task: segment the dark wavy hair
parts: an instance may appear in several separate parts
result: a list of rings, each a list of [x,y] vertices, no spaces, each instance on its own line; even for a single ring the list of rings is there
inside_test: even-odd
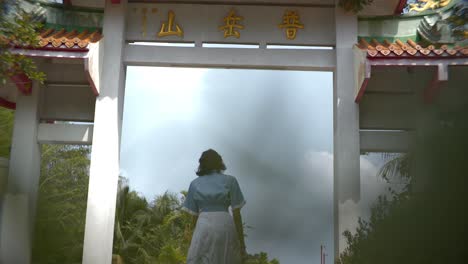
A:
[[[198,169],[196,173],[199,176],[203,176],[214,172],[218,172],[218,173],[223,171],[227,169],[223,161],[221,156],[214,150],[213,149],[209,149],[205,151],[204,151],[201,156],[199,160],[199,165]]]

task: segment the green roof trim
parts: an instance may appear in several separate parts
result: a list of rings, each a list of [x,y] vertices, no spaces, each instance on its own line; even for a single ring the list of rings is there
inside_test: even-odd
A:
[[[363,39],[370,43],[373,39],[374,39],[380,43],[384,43],[384,40],[388,40],[389,42],[393,43],[397,40],[399,40],[403,42],[407,42],[408,40],[412,40],[419,44],[421,44],[424,46],[434,45],[437,49],[438,48],[443,45],[447,45],[450,48],[457,46],[452,43],[435,43],[429,42],[418,35],[413,35],[415,36],[397,37],[388,37],[368,36],[359,36],[358,38],[358,42],[360,41],[359,40]]]
[[[417,17],[410,18],[412,19],[398,20],[397,19],[389,20],[360,21],[358,21],[358,36],[363,37],[369,38],[384,39],[412,39],[418,35],[417,29],[421,22],[421,18]]]
[[[397,40],[402,40],[400,41],[405,42],[409,40],[412,40],[416,42],[419,42],[420,40],[418,35],[412,35],[414,36],[396,37],[390,37],[372,36],[360,36],[359,35],[358,40],[363,39],[367,41],[367,42],[371,42],[374,39],[378,41],[379,42],[384,42],[384,40],[388,40],[388,41],[393,43]]]
[[[43,7],[60,9],[70,11],[84,12],[93,13],[104,13],[104,9],[94,8],[85,7],[65,6],[63,4],[57,3],[51,3],[42,1],[34,0],[25,0],[28,2],[34,4],[38,4]]]
[[[374,21],[391,20],[408,20],[416,18],[420,16],[410,16],[392,15],[387,15],[385,16],[367,17],[358,17],[358,21]]]
[[[45,23],[44,28],[47,29],[53,29],[58,30],[65,29],[66,31],[70,31],[75,30],[81,33],[82,32],[85,30],[87,30],[90,32],[97,31],[102,32],[102,29],[98,27],[87,27],[76,25],[65,25],[49,23]]]

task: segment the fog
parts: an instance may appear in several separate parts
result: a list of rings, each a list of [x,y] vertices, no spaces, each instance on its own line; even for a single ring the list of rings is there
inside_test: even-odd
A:
[[[227,167],[226,173],[235,176],[239,182],[247,202],[242,211],[244,220],[248,226],[246,244],[249,253],[267,252],[270,258],[277,258],[282,263],[307,264],[320,262],[320,244],[326,245],[328,254],[327,263],[333,262],[333,142],[332,73],[297,71],[170,68],[128,67],[127,74],[121,157],[121,174],[129,179],[130,187],[150,199],[167,191],[178,193],[187,189],[191,181],[197,177],[195,173],[200,155],[206,149],[213,148],[222,155]]]

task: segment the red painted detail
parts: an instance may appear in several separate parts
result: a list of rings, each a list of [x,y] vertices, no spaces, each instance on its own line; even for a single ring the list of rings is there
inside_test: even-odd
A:
[[[32,48],[17,46],[15,46],[16,49],[31,50],[35,50],[52,51],[71,52],[87,52],[90,50],[87,48],[68,48],[52,47],[48,47]]]
[[[422,60],[434,60],[451,59],[468,58],[468,56],[381,56],[375,57],[371,56],[367,56],[367,59],[372,60],[398,60],[403,59]]]
[[[368,83],[370,78],[365,78],[363,82],[355,99],[355,103],[359,104],[360,103],[365,92],[368,85]]]
[[[89,64],[88,62],[89,58],[85,58],[84,60],[85,70],[85,74],[88,81],[89,82],[93,93],[96,97],[99,96],[99,93],[93,79],[92,78],[90,74],[88,66]]]
[[[382,69],[390,67],[395,68],[406,68],[423,67],[433,67],[434,65],[427,66],[421,65],[403,65],[393,64],[391,65],[372,65],[371,64],[372,68],[377,68]]]
[[[402,14],[403,10],[407,3],[407,0],[400,0],[398,4],[395,9],[394,13],[395,15],[399,15]]]
[[[428,87],[424,90],[424,95],[423,93],[424,99],[424,103],[428,104],[432,104],[435,100],[435,99],[438,95],[443,85],[449,81],[441,81],[439,80],[437,71],[436,71]]]
[[[3,107],[8,109],[15,110],[16,108],[16,103],[12,102],[9,101],[5,99],[0,97],[0,107]]]
[[[120,0],[111,0],[111,3],[114,4],[120,4]]]
[[[21,92],[25,95],[30,95],[32,91],[32,82],[26,74],[22,73],[15,75],[10,77],[10,78],[16,85],[20,92]]]
[[[39,56],[25,55],[29,57],[40,58],[49,58],[47,59],[56,58],[70,60],[82,60],[85,58],[81,57],[74,57],[76,58],[69,57],[65,57],[51,56],[37,55]]]
[[[84,53],[90,51],[87,49],[72,49],[52,48],[39,48],[33,49],[17,47],[18,49],[27,50],[51,51],[64,52],[70,52],[70,54],[75,54],[79,52]],[[39,58],[58,58],[74,60],[77,59],[83,60],[85,55],[81,56],[70,57],[58,56],[54,56],[52,52],[52,56],[38,55],[24,54],[25,56]]]
[[[86,48],[63,48],[47,47],[43,47],[41,48],[37,48],[37,50],[54,51],[72,52],[87,52],[90,50]]]

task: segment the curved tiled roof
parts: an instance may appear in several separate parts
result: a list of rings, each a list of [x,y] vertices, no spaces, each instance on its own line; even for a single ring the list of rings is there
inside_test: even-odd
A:
[[[386,40],[380,42],[375,39],[369,42],[362,38],[356,46],[362,50],[367,52],[367,57],[372,58],[453,58],[468,57],[468,47],[456,47],[450,48],[446,45],[437,46],[433,45],[424,46],[412,40],[408,40],[405,42],[398,40],[392,43]]]
[[[102,34],[98,31],[93,31],[83,30],[81,33],[76,30],[67,31],[64,29],[57,30],[53,29],[46,29],[40,33],[39,40],[39,48],[52,48],[75,49],[85,49],[89,43],[94,43],[102,39]]]

